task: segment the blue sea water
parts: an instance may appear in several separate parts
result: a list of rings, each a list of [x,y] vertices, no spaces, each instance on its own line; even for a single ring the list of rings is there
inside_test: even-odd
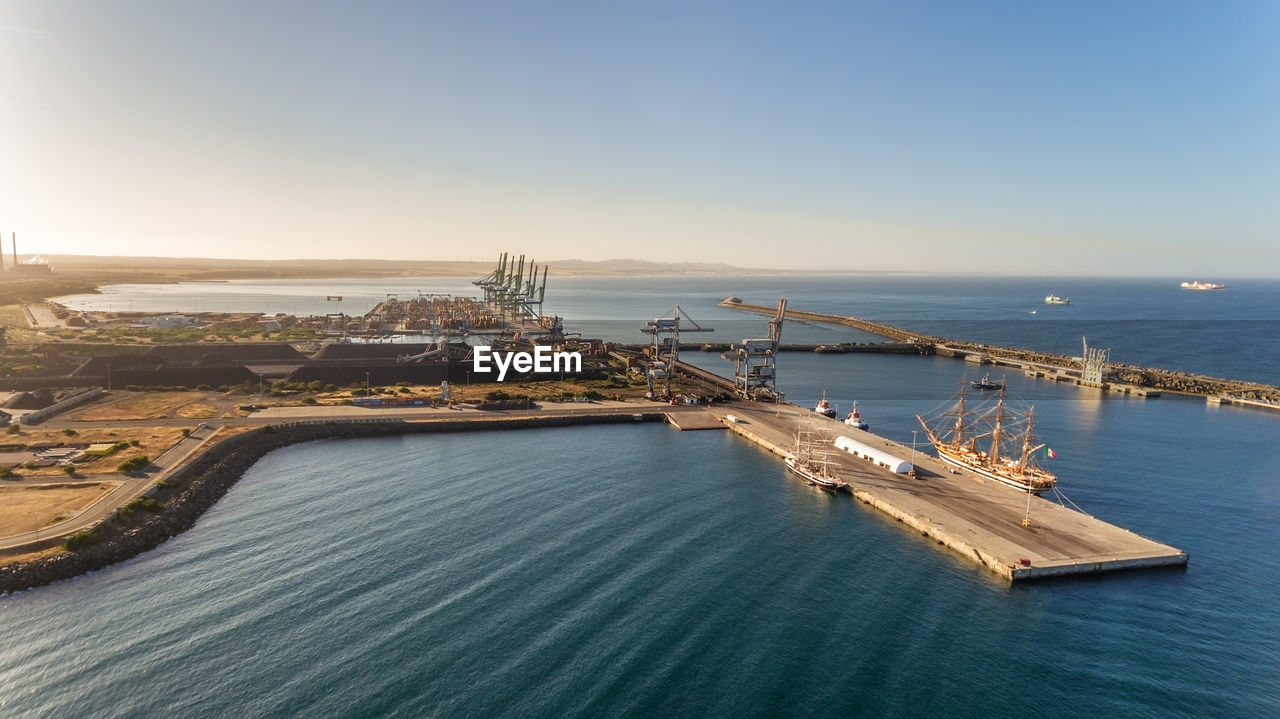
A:
[[[1010,375],[1010,392],[1035,404],[1038,432],[1059,454],[1053,465],[1066,495],[1089,513],[1190,552],[1189,567],[1010,586],[862,505],[789,480],[776,459],[724,432],[678,432],[661,425],[629,425],[309,443],[276,451],[259,462],[192,530],[131,561],[73,580],[0,599],[0,717],[123,716],[1027,716],[1280,716],[1280,459],[1280,415],[1176,398],[1130,400]],[[1091,336],[1114,322],[1272,322],[1262,307],[1235,298],[1250,292],[1273,301],[1280,287],[1232,283],[1227,293],[1174,293],[1161,311],[1155,283],[1118,281],[1043,284],[913,278],[894,296],[889,278],[873,277],[883,298],[855,300],[852,279],[742,278],[655,280],[629,300],[625,282],[582,278],[559,299],[565,316],[619,331],[678,302],[702,323],[753,329],[764,323],[713,307],[727,293],[766,305],[784,293],[794,306],[899,321],[989,324],[1002,313],[1030,312],[1047,292],[1072,296],[1071,319],[1015,319],[1029,329],[1079,321]],[[933,410],[953,392],[965,365],[946,358],[788,353],[779,360],[783,387],[797,403],[810,404],[824,391],[843,407],[856,398],[875,432],[910,443],[915,413]],[[1212,364],[1215,353],[1184,355],[1148,336],[1130,351]],[[1260,337],[1242,370],[1274,377],[1278,364]],[[853,331],[789,324],[783,338],[838,337]],[[692,352],[688,358],[717,367],[716,354]],[[1091,292],[1111,298],[1090,311]]]

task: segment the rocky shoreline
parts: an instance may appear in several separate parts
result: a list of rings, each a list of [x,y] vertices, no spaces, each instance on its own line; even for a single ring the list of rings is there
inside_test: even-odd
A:
[[[293,444],[310,441],[430,433],[549,427],[665,420],[661,412],[639,412],[635,414],[603,414],[533,417],[510,417],[424,422],[324,422],[272,425],[220,441],[158,485],[151,499],[156,501],[121,510],[88,533],[77,534],[70,544],[77,548],[48,557],[0,566],[0,596],[77,576],[129,559],[156,546],[188,529],[232,487],[252,465],[269,452]]]

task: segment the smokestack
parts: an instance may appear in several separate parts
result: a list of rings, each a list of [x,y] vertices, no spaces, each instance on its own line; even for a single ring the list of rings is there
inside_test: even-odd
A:
[[[13,261],[13,268],[16,270],[18,266],[17,252],[16,245],[16,231],[12,233]]]
[[[3,273],[4,269],[4,264],[3,253],[4,252],[0,251],[0,273]],[[0,241],[2,241],[2,234],[0,234]]]

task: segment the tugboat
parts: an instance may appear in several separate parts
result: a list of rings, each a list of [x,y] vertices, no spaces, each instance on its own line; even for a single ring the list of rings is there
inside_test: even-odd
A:
[[[852,410],[844,420],[844,424],[848,425],[860,430],[869,431],[869,424],[863,420],[858,409],[857,401],[854,400]]]
[[[831,407],[827,399],[825,391],[824,390],[822,397],[816,406],[814,407],[813,412],[828,418],[834,419],[837,418],[837,411]]]

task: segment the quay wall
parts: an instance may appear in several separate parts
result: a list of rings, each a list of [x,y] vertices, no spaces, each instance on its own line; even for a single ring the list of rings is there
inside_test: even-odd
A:
[[[271,451],[293,444],[324,439],[388,436],[412,434],[570,426],[593,424],[665,421],[662,412],[639,412],[635,413],[558,415],[533,417],[509,417],[422,422],[382,421],[368,422],[318,421],[268,426],[221,440],[158,484],[153,498],[163,504],[163,510],[155,513],[143,511],[118,512],[92,530],[96,543],[52,556],[0,565],[0,595],[67,579],[128,559],[160,544],[175,535],[187,530],[234,485],[253,464]]]

